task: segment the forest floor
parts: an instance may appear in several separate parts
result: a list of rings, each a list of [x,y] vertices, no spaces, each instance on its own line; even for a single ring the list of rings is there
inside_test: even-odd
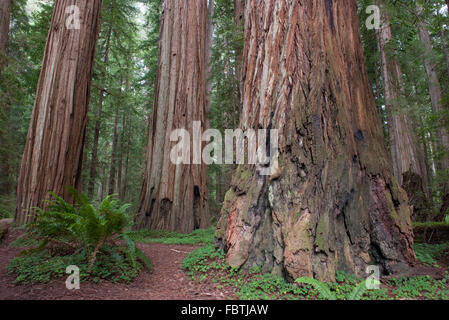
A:
[[[104,281],[97,284],[89,282],[82,282],[80,290],[70,291],[65,287],[65,278],[57,279],[45,284],[14,284],[15,276],[8,273],[6,268],[8,263],[26,248],[16,248],[8,245],[16,239],[19,233],[16,231],[8,233],[6,238],[0,246],[0,300],[224,300],[235,296],[231,290],[227,291],[222,289],[218,290],[211,281],[195,282],[182,270],[182,262],[188,253],[199,247],[190,245],[142,244],[137,245],[151,260],[154,266],[154,273],[142,271],[138,277],[129,284],[115,283]]]
[[[296,300],[321,299],[320,294],[316,290],[296,286],[269,274],[262,274],[259,270],[237,271],[227,265],[223,254],[215,250],[212,242],[213,232],[207,231],[181,239],[157,236],[146,243],[139,243],[138,247],[150,258],[154,267],[153,273],[143,270],[139,276],[128,284],[103,281],[98,283],[90,282],[81,282],[81,290],[69,291],[65,285],[66,276],[52,280],[48,283],[15,284],[16,275],[7,273],[7,264],[24,249],[9,245],[20,236],[21,232],[12,229],[0,245],[0,300],[206,300],[267,299]],[[389,278],[383,278],[381,289],[366,293],[364,299],[422,300],[426,299],[449,300],[449,243],[438,245],[418,244],[415,250],[419,259],[416,266],[407,273]],[[338,299],[346,299],[360,280],[341,272],[337,277],[337,283],[329,284]],[[171,244],[176,241],[193,241],[186,244]],[[201,244],[197,244],[196,236],[202,237]]]

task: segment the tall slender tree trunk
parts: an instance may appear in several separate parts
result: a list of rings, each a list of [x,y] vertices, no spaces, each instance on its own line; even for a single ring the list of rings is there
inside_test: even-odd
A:
[[[83,147],[85,136],[90,85],[95,54],[95,48],[100,26],[100,18],[101,0],[86,1],[82,0],[62,0],[56,1],[44,56],[42,69],[38,84],[35,103],[32,114],[19,177],[17,191],[17,205],[15,217],[15,221],[20,225],[34,220],[33,208],[43,205],[43,200],[48,199],[48,192],[52,191],[71,201],[70,193],[64,188],[68,185],[79,189],[82,165]],[[70,5],[76,5],[80,11],[80,29],[68,29],[66,23],[70,20],[70,15],[65,12]]]
[[[404,111],[404,96],[401,78],[402,74],[399,62],[389,51],[388,46],[392,39],[392,35],[389,17],[384,13],[382,27],[378,30],[377,34],[379,50],[381,57],[381,69],[385,101],[388,120],[388,126],[390,146],[390,151],[393,164],[394,174],[400,184],[407,192],[410,202],[414,209],[414,219],[417,221],[425,221],[427,217],[428,203],[427,199],[428,189],[428,178],[424,152],[419,141],[418,137],[413,129],[413,119]]]
[[[433,50],[429,33],[423,21],[419,18],[418,25],[419,36],[425,51],[424,62],[424,66],[427,74],[429,91],[432,105],[432,109],[435,114],[443,115],[442,97],[442,89],[437,72],[437,68],[431,58]],[[437,133],[437,148],[436,152],[438,153],[437,168],[447,176],[449,175],[449,133],[444,120],[438,126]],[[447,180],[442,186],[442,197],[443,201],[439,216],[435,219],[442,220],[446,211],[449,207],[449,179],[445,179]],[[418,13],[422,13],[422,8],[418,6]]]
[[[122,195],[123,195],[122,191],[123,185],[122,187],[123,177],[123,166],[124,146],[125,137],[126,119],[126,114],[124,111],[122,118],[122,130],[120,136],[120,151],[118,155],[119,159],[118,161],[117,186],[117,193],[120,199],[123,200]]]
[[[234,24],[238,35],[243,37],[244,21],[245,8],[245,4],[247,0],[234,0]],[[238,89],[237,95],[237,99],[240,109],[241,103],[241,95],[243,88],[242,76],[243,54],[243,47],[237,46],[235,52],[236,66],[235,75],[236,73],[236,78],[239,84]],[[239,108],[239,114],[241,111]]]
[[[2,0],[0,3],[0,74],[2,73],[4,65],[6,61],[6,53],[7,45],[9,37],[10,21],[11,14],[13,2],[13,0]]]
[[[118,134],[119,112],[119,103],[117,103],[115,114],[114,126],[113,137],[111,155],[111,159],[109,175],[109,195],[111,195],[115,193],[117,173],[117,154],[118,138]]]
[[[263,266],[263,270],[286,276],[289,280],[302,276],[313,276],[321,280],[334,280],[336,271],[341,270],[365,276],[366,265],[377,264],[385,274],[406,270],[415,260],[413,249],[413,234],[406,194],[394,179],[387,151],[384,144],[384,136],[364,61],[355,0],[340,1],[322,0],[299,1],[277,0],[248,0],[245,14],[245,41],[243,73],[243,111],[240,125],[243,130],[263,128],[279,129],[279,169],[270,177],[260,175],[257,166],[241,165],[233,177],[232,188],[228,191],[216,232],[216,244],[227,251],[227,261],[234,267]]]
[[[215,5],[215,0],[208,0],[208,10],[207,31],[206,52],[207,74],[207,100],[206,111],[210,113],[211,103],[211,96],[212,82],[209,78],[211,74],[212,65],[211,67],[212,60],[211,59],[212,55],[213,39],[213,30],[214,32],[213,20]],[[209,119],[207,119],[207,127],[209,127]]]
[[[6,64],[7,56],[7,46],[9,37],[10,19],[13,2],[12,0],[1,0],[0,3],[0,77]],[[10,171],[8,151],[8,141],[7,137],[6,126],[2,126],[0,129],[0,195],[9,194],[11,190],[10,177],[9,178]],[[9,104],[5,101],[0,101],[0,120],[6,119],[9,114]]]
[[[98,146],[100,134],[102,118],[103,109],[103,105],[105,97],[105,89],[101,88],[97,117],[95,122],[94,137],[92,149],[91,163],[90,170],[90,177],[89,182],[88,193],[91,197],[94,193],[94,189],[97,176],[98,154]],[[112,25],[110,25],[108,31],[104,57],[103,61],[106,69],[109,61],[110,44],[112,33]],[[106,77],[106,73],[103,74],[103,79],[107,78]]]
[[[206,164],[186,164],[174,165],[170,159],[171,150],[177,143],[170,142],[170,135],[174,129],[186,129],[195,140],[193,133],[193,121],[200,121],[204,130],[206,122],[206,49],[208,9],[207,0],[187,1],[166,0],[161,21],[160,54],[155,93],[155,100],[147,150],[147,160],[136,223],[138,227],[169,230],[184,233],[188,233],[198,228],[205,228],[211,224],[207,199],[206,172]],[[192,150],[190,158],[201,155]]]

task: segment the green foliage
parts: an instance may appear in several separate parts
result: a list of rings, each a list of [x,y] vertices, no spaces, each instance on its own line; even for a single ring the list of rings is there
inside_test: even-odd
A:
[[[394,296],[398,299],[416,299],[421,298],[439,300],[449,300],[449,272],[446,272],[445,277],[441,280],[436,280],[429,276],[421,276],[410,278],[406,278],[392,279],[388,281],[388,284],[394,287],[393,292]]]
[[[324,298],[328,300],[336,300],[336,298],[334,294],[332,294],[329,288],[326,284],[319,281],[315,279],[308,277],[302,277],[296,280],[296,282],[300,284],[303,283],[309,284],[315,287]]]
[[[6,218],[12,218],[15,210],[16,201],[15,197],[14,197],[7,195],[0,195],[0,220]]]
[[[290,283],[274,274],[270,273],[263,273],[261,266],[255,266],[248,270],[240,270],[229,266],[225,260],[225,253],[221,250],[216,250],[212,244],[207,246],[197,249],[190,253],[183,262],[183,268],[193,280],[200,282],[209,279],[220,287],[225,286],[235,288],[235,294],[239,299],[248,300],[273,299],[328,299],[337,300],[351,299],[355,300],[364,299],[386,299],[387,295],[387,289],[372,290],[366,291],[366,282],[353,276],[340,271],[337,272],[336,283],[325,284],[310,278],[304,278],[297,280],[305,285],[300,286],[296,283]]]
[[[101,280],[106,280],[121,283],[129,283],[137,276],[142,268],[140,264],[134,267],[126,256],[115,251],[113,255],[107,253],[109,248],[104,248],[104,254],[99,255],[97,262],[89,273],[89,267],[87,263],[87,255],[85,251],[77,254],[63,255],[54,255],[48,250],[43,250],[33,254],[21,255],[13,259],[9,264],[7,268],[9,273],[16,275],[15,283],[19,284],[38,283],[47,283],[54,279],[67,276],[66,271],[67,266],[72,265],[77,265],[80,269],[80,280],[97,282]]]
[[[233,289],[237,298],[245,300],[276,299],[301,300],[317,299],[340,300],[378,300],[423,298],[428,299],[448,299],[448,288],[449,272],[447,272],[445,278],[441,280],[436,280],[428,276],[408,278],[392,279],[380,284],[380,288],[376,290],[367,290],[367,281],[341,271],[336,272],[336,282],[324,283],[311,278],[300,278],[295,283],[291,283],[271,273],[263,273],[261,266],[255,266],[249,270],[240,270],[229,266],[225,260],[225,252],[215,249],[213,245],[208,245],[191,252],[183,262],[183,268],[193,280],[201,282],[208,279],[217,285],[217,288],[229,287]]]
[[[449,241],[448,243],[438,244],[415,243],[414,248],[416,256],[422,263],[429,266],[438,267],[437,259],[443,256],[444,254],[449,252]]]
[[[36,242],[37,246],[22,253],[24,257],[17,258],[12,264],[10,269],[18,273],[18,279],[24,278],[30,280],[27,274],[28,270],[37,268],[37,274],[45,274],[44,277],[50,277],[59,271],[45,268],[41,270],[39,265],[20,266],[21,263],[28,263],[27,259],[40,261],[43,252],[51,255],[52,263],[58,266],[62,261],[73,260],[87,266],[87,272],[95,278],[104,274],[101,263],[110,266],[112,260],[119,264],[124,261],[123,256],[129,265],[135,272],[129,275],[137,274],[141,267],[139,261],[143,263],[151,273],[153,268],[150,261],[136,245],[134,240],[130,237],[127,229],[131,224],[131,220],[126,212],[129,205],[122,205],[113,196],[109,196],[96,206],[90,203],[89,199],[75,190],[70,188],[74,201],[73,205],[67,202],[62,198],[52,193],[55,200],[49,201],[45,209],[38,209],[38,214],[35,221],[26,227],[27,232],[25,237],[19,239],[19,243],[25,241]],[[100,266],[97,258],[101,259]],[[104,256],[110,257],[109,261]],[[125,246],[121,245],[124,241]]]
[[[190,234],[180,234],[175,232],[146,230],[137,231],[129,233],[129,236],[136,241],[149,244],[153,243],[168,244],[190,245],[213,244],[214,242],[214,228],[207,229],[200,229],[196,230]]]

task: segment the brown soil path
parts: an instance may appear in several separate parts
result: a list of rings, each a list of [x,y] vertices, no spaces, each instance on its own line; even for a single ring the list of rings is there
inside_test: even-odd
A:
[[[145,271],[140,274],[138,278],[129,285],[104,282],[99,284],[87,283],[81,283],[81,289],[77,291],[68,291],[65,286],[65,278],[52,281],[48,284],[14,285],[14,276],[7,274],[6,267],[8,262],[16,256],[22,249],[7,247],[14,235],[8,234],[4,242],[0,247],[0,300],[224,300],[228,297],[234,298],[233,292],[227,292],[222,289],[218,290],[212,282],[199,283],[191,280],[182,269],[182,262],[186,255],[197,247],[193,246],[153,244],[149,245],[143,244],[138,245],[150,258],[154,266],[154,272],[151,274]]]

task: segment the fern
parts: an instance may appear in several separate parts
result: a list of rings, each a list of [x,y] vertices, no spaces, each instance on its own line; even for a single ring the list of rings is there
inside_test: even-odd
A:
[[[296,280],[297,283],[303,283],[311,285],[318,290],[321,295],[328,300],[337,300],[337,297],[333,294],[328,286],[324,283],[314,279],[310,277],[303,277]],[[348,300],[360,300],[364,294],[367,290],[367,281],[365,280],[357,285],[351,293],[348,298]]]
[[[126,231],[133,222],[127,214],[130,204],[122,204],[113,196],[109,196],[96,206],[91,203],[89,199],[72,188],[68,188],[73,197],[73,205],[69,203],[54,193],[50,193],[53,200],[47,201],[44,209],[36,208],[38,214],[35,222],[27,226],[29,237],[37,240],[40,244],[37,248],[30,250],[29,254],[45,249],[50,244],[58,246],[62,245],[73,248],[78,251],[85,251],[90,272],[93,268],[97,259],[97,255],[106,253],[111,255],[111,249],[102,250],[115,245],[115,240],[124,240],[127,247],[123,251],[134,269],[140,268],[137,261],[141,261],[152,272],[152,264],[148,257],[136,247],[135,240]]]
[[[367,289],[367,281],[365,280],[356,286],[350,295],[348,300],[360,300]]]
[[[322,296],[328,300],[337,300],[336,297],[332,293],[327,285],[321,282],[310,277],[302,277],[296,280],[297,283],[303,283],[311,285],[315,287],[319,292]]]

